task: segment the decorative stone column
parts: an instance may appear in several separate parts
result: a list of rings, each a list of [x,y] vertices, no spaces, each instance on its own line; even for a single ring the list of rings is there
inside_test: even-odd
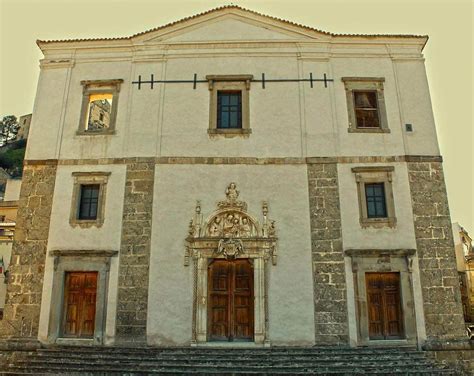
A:
[[[37,341],[46,255],[51,213],[57,166],[56,162],[52,163],[29,165],[26,160],[23,174],[16,225],[15,237],[13,245],[8,279],[7,294],[3,320],[0,321],[0,337],[15,338],[30,341]]]
[[[146,332],[149,274],[153,197],[155,164],[152,158],[139,158],[134,162],[127,165],[122,227],[119,271],[116,334],[116,341],[120,343],[146,343]]]
[[[407,163],[412,201],[415,231],[420,271],[427,338],[428,342],[446,342],[456,339],[466,339],[457,269],[449,208],[442,166],[441,157],[411,157],[412,161]]]
[[[345,268],[342,239],[337,167],[337,163],[312,163],[308,162],[308,181],[310,212],[311,238],[314,282],[315,320],[315,334],[316,344],[348,344],[347,297],[346,293]]]

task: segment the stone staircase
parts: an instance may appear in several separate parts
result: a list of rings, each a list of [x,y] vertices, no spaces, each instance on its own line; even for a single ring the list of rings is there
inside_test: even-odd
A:
[[[189,347],[167,348],[81,347],[51,347],[38,349],[34,351],[16,351],[0,372],[3,375],[134,375],[181,375],[185,374],[218,375],[276,375],[280,374],[355,375],[458,375],[461,374],[434,361],[426,352],[407,347],[397,348],[355,348],[339,347],[285,348],[281,347],[263,348],[193,348]]]

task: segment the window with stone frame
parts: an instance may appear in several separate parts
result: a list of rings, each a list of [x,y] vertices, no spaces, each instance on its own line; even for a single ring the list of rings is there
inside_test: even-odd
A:
[[[354,167],[351,171],[355,174],[355,178],[357,185],[358,201],[359,207],[360,223],[363,228],[368,227],[394,227],[396,223],[392,185],[392,174],[394,170],[394,166],[366,166],[364,167]]]
[[[80,119],[79,127],[77,133],[79,135],[84,135],[111,134],[115,133],[115,125],[117,114],[119,92],[123,79],[115,79],[113,80],[91,80],[81,81],[83,88],[83,95]]]
[[[354,133],[354,132],[367,133],[389,133],[390,131],[388,127],[384,96],[384,78],[356,77],[342,77],[346,92],[346,96],[349,124],[348,131]]]
[[[71,226],[90,227],[101,227],[104,222],[106,189],[108,178],[111,172],[74,172],[73,175],[74,182],[71,208],[70,221]]]
[[[254,76],[250,75],[209,75],[205,77],[208,80],[210,93],[210,106],[209,125],[208,132],[210,136],[221,135],[228,137],[242,136],[247,137],[251,132],[249,121],[249,100],[250,82]]]

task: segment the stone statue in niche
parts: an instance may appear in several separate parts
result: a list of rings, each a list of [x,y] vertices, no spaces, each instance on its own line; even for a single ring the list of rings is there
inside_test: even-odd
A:
[[[246,203],[238,200],[239,192],[236,187],[236,184],[233,182],[228,185],[225,192],[226,194],[226,200],[218,202],[218,207],[221,209],[228,208],[232,208],[239,209],[245,211],[246,211],[247,207]]]
[[[228,237],[232,237],[234,234],[235,223],[235,219],[236,219],[233,214],[228,214],[225,220],[223,228],[223,236]]]
[[[229,201],[232,202],[236,202],[239,195],[239,191],[236,188],[236,184],[232,182],[233,183],[230,183],[226,190],[226,195]]]
[[[213,237],[218,237],[222,235],[222,222],[220,217],[215,217],[213,221],[210,226],[209,233],[210,236]]]
[[[249,221],[247,217],[243,217],[242,219],[242,223],[240,227],[240,231],[239,235],[242,237],[250,237],[251,235],[251,227]]]

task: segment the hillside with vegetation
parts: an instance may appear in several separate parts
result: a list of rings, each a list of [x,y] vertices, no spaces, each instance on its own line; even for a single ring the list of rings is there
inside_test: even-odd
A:
[[[26,147],[26,140],[16,140],[19,126],[17,118],[13,115],[3,117],[0,121],[0,166],[13,177],[16,178],[21,177],[23,168],[23,163]]]

